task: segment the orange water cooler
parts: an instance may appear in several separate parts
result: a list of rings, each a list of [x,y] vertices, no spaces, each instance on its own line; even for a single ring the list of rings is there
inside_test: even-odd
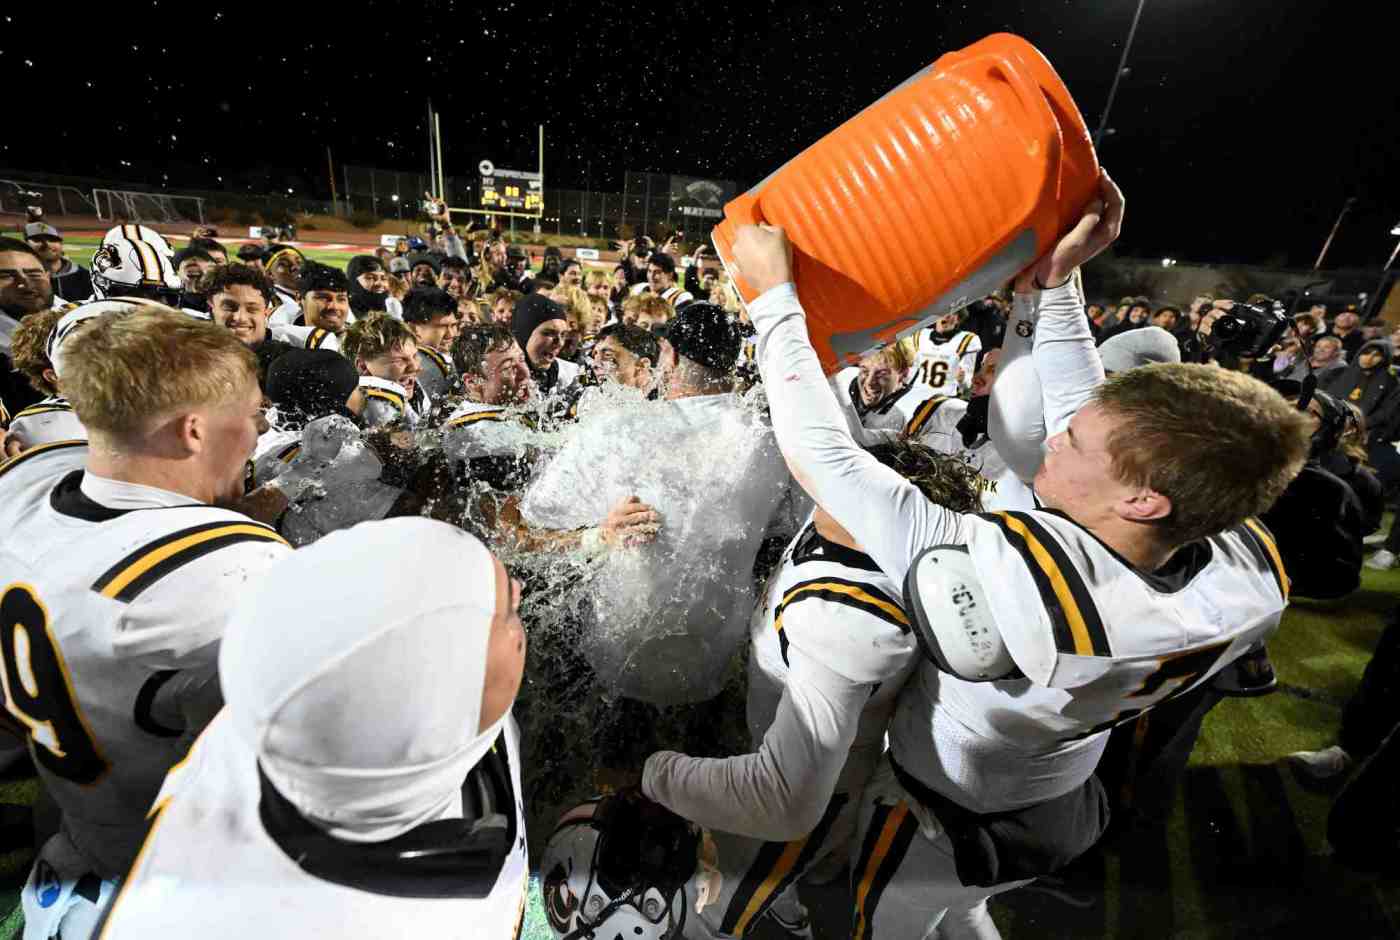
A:
[[[948,312],[990,294],[1044,253],[1073,225],[1096,190],[1099,168],[1087,128],[1063,81],[1035,47],[1017,36],[997,33],[961,51],[946,54],[784,165],[752,190],[729,203],[712,239],[727,268],[737,225],[763,222],[784,227],[794,247],[794,276],[815,347],[828,373]],[[740,295],[748,302],[755,297],[742,278],[735,278]]]

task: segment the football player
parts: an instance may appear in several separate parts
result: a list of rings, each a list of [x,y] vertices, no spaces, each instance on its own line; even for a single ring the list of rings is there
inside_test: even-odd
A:
[[[854,938],[925,936],[951,906],[973,907],[990,895],[1061,867],[1095,842],[1105,824],[1103,792],[1092,775],[1111,727],[1207,679],[1275,629],[1287,598],[1287,580],[1271,537],[1253,516],[1270,506],[1307,457],[1310,428],[1275,391],[1242,374],[1201,366],[1161,365],[1125,372],[1100,386],[1062,432],[1054,434],[1033,483],[1044,510],[961,515],[937,506],[854,444],[813,352],[791,279],[790,249],[780,230],[749,227],[740,231],[734,253],[745,278],[761,295],[750,307],[776,432],[795,477],[904,589],[905,606],[925,657],[902,694],[890,729],[890,751],[867,787],[855,869]],[[1122,219],[1122,195],[1104,174],[1099,193],[1076,226],[1015,284],[1022,303],[1047,312],[1072,309],[1088,335],[1072,271],[1116,239]]]
[[[786,550],[751,621],[747,712],[755,752],[738,757],[702,759],[661,751],[646,760],[641,791],[681,816],[713,831],[723,883],[715,904],[698,913],[712,936],[742,936],[767,914],[790,932],[801,935],[807,917],[790,889],[832,851],[844,848],[855,832],[860,793],[882,754],[886,728],[898,693],[916,665],[917,649],[901,599],[901,591],[836,521],[819,508]],[[957,457],[940,456],[918,444],[903,441],[872,449],[876,459],[912,482],[927,498],[957,512],[980,509],[976,471]]]
[[[30,314],[22,320],[13,335],[11,353],[15,370],[23,374],[32,388],[43,396],[41,400],[18,411],[11,419],[10,434],[6,442],[9,457],[39,444],[63,440],[86,440],[86,432],[72,411],[72,405],[58,392],[57,379],[49,354],[54,328],[64,314],[63,310],[49,309]]]
[[[452,344],[460,329],[457,311],[458,301],[445,291],[435,287],[416,287],[404,297],[402,320],[416,340],[420,368],[416,381],[430,399],[437,400],[456,390],[459,383],[458,375],[450,359]]]
[[[218,938],[518,936],[527,898],[529,868],[520,775],[519,734],[510,711],[520,685],[527,643],[518,612],[520,587],[482,544],[458,528],[424,518],[367,522],[321,539],[249,583],[218,659],[226,706],[161,788],[145,844],[112,908],[103,936],[112,940],[184,935]],[[392,558],[405,577],[385,581],[384,558]],[[296,624],[296,642],[288,643],[288,624]]]
[[[503,490],[513,489],[528,479],[532,462],[525,451],[533,433],[533,416],[523,409],[534,399],[535,391],[524,355],[507,326],[497,325],[469,326],[458,336],[452,347],[453,362],[462,376],[466,397],[447,419],[443,429],[443,450],[458,470]]]
[[[221,505],[242,497],[245,463],[264,424],[253,356],[228,331],[163,307],[109,301],[79,309],[114,308],[62,340],[55,361],[62,386],[91,440],[37,446],[0,467],[0,610],[0,680],[6,710],[30,731],[29,747],[45,787],[63,811],[62,828],[42,849],[22,894],[27,929],[41,936],[85,936],[140,847],[146,812],[163,776],[219,705],[214,660],[231,605],[246,585],[290,551],[275,531]]]
[[[301,314],[300,301],[305,290],[300,283],[304,269],[309,263],[298,249],[282,244],[274,244],[267,247],[263,267],[273,282],[277,297],[269,320],[275,327],[296,323]]]
[[[975,371],[977,355],[982,349],[981,341],[976,334],[962,328],[965,315],[963,310],[948,312],[931,326],[914,333],[913,344],[915,380],[940,394],[955,397],[965,392],[971,382]]]
[[[349,304],[349,281],[345,272],[331,266],[311,262],[300,269],[300,302],[294,315],[274,318],[279,311],[286,311],[285,302],[268,320],[274,338],[300,348],[338,350],[352,319]]]
[[[353,325],[345,334],[343,352],[354,364],[361,377],[360,385],[365,397],[365,406],[361,416],[367,428],[399,424],[411,429],[427,417],[432,401],[416,382],[421,368],[414,336],[403,323],[384,313],[373,313]]]
[[[164,238],[152,229],[137,225],[125,224],[113,227],[104,236],[102,244],[94,251],[91,266],[94,300],[122,297],[137,297],[156,301],[180,310],[182,284],[174,264],[174,253]],[[207,314],[199,311],[186,311],[197,317],[207,319]]]

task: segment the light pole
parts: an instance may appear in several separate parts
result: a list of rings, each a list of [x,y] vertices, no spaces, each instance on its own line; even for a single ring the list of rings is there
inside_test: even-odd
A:
[[[1390,270],[1400,253],[1400,241],[1397,241],[1396,246],[1382,270],[1377,288],[1368,306],[1365,322],[1370,322],[1378,312],[1385,286]],[[1390,235],[1400,237],[1400,223],[1397,223],[1392,229]]]
[[[1319,270],[1347,212],[1357,203],[1357,197],[1349,197],[1345,202],[1329,235],[1325,241],[1313,269],[1314,271]]]
[[[1102,139],[1108,130],[1108,119],[1116,94],[1120,80],[1126,73],[1126,63],[1135,34],[1146,0],[1139,0],[1135,13],[1110,91],[1107,101],[1102,114],[1100,123],[1093,140],[1094,147],[1098,149],[1101,145]]]

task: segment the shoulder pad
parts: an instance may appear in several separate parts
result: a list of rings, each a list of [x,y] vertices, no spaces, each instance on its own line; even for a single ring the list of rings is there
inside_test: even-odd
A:
[[[967,548],[963,546],[943,545],[924,550],[909,567],[904,586],[905,602],[917,640],[924,655],[941,670],[964,680],[978,682],[1006,678],[1019,672],[999,629]]]

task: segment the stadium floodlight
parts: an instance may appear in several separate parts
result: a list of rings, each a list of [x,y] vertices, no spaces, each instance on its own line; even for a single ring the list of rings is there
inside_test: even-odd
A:
[[[391,198],[393,202],[398,203],[399,199],[400,198],[398,194],[392,194]]]
[[[1161,263],[1164,268],[1173,266],[1177,264],[1176,259],[1168,258],[1163,258]]]
[[[1400,236],[1400,223],[1398,223],[1391,229],[1390,234],[1393,236]]]

